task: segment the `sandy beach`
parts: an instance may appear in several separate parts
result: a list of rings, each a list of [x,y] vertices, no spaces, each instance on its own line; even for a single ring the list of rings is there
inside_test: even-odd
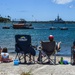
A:
[[[29,64],[31,65],[24,64],[14,65],[14,62],[9,62],[11,63],[0,63],[0,75],[19,75],[23,72],[27,72],[31,71],[31,74],[36,75],[75,75],[75,66],[70,64],[64,65],[65,64],[60,65],[62,64],[52,65],[47,64],[49,65],[45,64],[47,65],[35,63],[36,64]],[[66,60],[70,62],[71,58],[69,57],[63,57],[65,61]],[[14,61],[15,58],[15,54],[10,54],[10,58],[13,58]],[[57,56],[57,64],[58,62],[59,61],[61,57],[59,56]]]

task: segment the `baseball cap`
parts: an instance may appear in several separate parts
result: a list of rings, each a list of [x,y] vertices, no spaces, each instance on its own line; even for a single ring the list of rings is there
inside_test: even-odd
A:
[[[49,40],[53,40],[54,38],[54,36],[53,35],[49,35]]]

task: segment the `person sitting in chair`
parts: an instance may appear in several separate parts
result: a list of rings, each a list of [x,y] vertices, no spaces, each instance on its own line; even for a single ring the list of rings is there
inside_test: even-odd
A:
[[[57,42],[59,43],[56,43],[56,50],[60,51],[58,50],[60,50],[60,46],[61,42]],[[50,42],[54,41],[54,36],[52,35],[49,36],[49,40]]]
[[[50,42],[53,42],[54,40],[54,36],[53,35],[49,35],[48,39],[49,39]],[[61,42],[57,43],[59,44],[56,43],[56,50],[59,51],[60,50],[60,46]],[[38,61],[40,61],[40,56],[41,52],[44,54],[43,50],[42,52],[41,50],[39,53]],[[41,42],[42,42],[42,41],[41,40]],[[53,52],[53,51],[52,50],[52,52]]]
[[[6,47],[4,48],[3,49],[1,53],[2,60],[0,61],[5,62],[12,62],[13,60],[9,58],[9,53],[7,52],[7,48]]]

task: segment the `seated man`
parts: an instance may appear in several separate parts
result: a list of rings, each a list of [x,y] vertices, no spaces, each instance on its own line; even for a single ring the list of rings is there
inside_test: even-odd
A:
[[[60,46],[61,42],[57,42],[59,43],[56,43],[56,50],[60,51],[58,50],[60,50]],[[54,41],[54,36],[52,35],[49,36],[49,40],[50,42]]]
[[[13,60],[9,58],[9,53],[7,52],[7,48],[3,48],[2,52],[1,53],[2,60],[0,61],[5,62],[12,62]]]
[[[56,43],[56,50],[59,51],[60,50],[60,46],[61,42],[57,43],[59,44]],[[52,42],[54,41],[54,36],[52,35],[49,36],[49,41]],[[43,52],[41,53],[45,55],[43,51],[40,51],[39,54],[38,61],[40,61],[40,53]]]

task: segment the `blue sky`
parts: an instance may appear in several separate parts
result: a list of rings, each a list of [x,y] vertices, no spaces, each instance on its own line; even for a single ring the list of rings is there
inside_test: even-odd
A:
[[[66,20],[75,21],[75,0],[0,0],[0,15],[4,17],[9,16],[7,15],[11,16],[11,19],[17,19],[17,20],[22,18],[23,19],[27,20],[28,21],[34,20],[33,21],[35,20],[38,21],[46,21],[53,20],[57,17],[58,13],[60,17],[64,20]]]

